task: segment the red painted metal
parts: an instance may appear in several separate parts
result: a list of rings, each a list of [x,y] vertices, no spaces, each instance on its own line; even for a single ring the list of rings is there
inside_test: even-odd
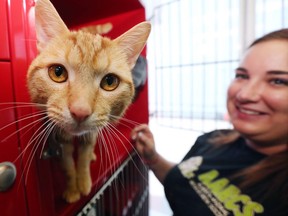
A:
[[[18,173],[15,184],[7,192],[0,192],[0,215],[39,215],[43,216],[64,215],[73,215],[80,210],[93,195],[93,193],[74,204],[66,204],[61,197],[65,181],[56,159],[43,160],[39,158],[42,146],[35,152],[33,145],[28,146],[30,139],[37,128],[28,127],[35,119],[26,117],[32,114],[34,109],[23,105],[29,102],[29,97],[26,86],[26,74],[29,64],[37,54],[34,25],[34,0],[17,1],[11,0],[0,0],[0,72],[1,76],[0,83],[1,88],[0,93],[0,162],[9,161],[15,164]],[[61,16],[70,28],[76,29],[89,24],[99,24],[109,22],[113,24],[114,28],[107,36],[114,38],[141,21],[145,20],[145,10],[137,0],[122,0],[120,4],[118,0],[103,1],[87,0],[80,1],[76,0],[52,0],[53,3]],[[107,142],[107,148],[97,144],[95,151],[98,159],[91,164],[93,187],[92,191],[96,192],[111,174],[128,156],[133,149],[132,145],[129,141],[130,129],[124,121],[116,127],[123,135],[119,135],[120,141],[116,137],[114,142]],[[141,123],[148,123],[148,92],[146,83],[135,101],[131,106],[125,116],[128,119]],[[13,134],[7,141],[5,138]],[[103,152],[104,148],[110,152]],[[146,54],[144,49],[142,56]]]
[[[15,123],[15,113],[14,104],[8,103],[4,103],[13,101],[13,89],[11,75],[11,62],[0,62],[0,71],[1,75],[0,84],[2,90],[0,94],[0,115],[1,113],[0,122],[0,163],[6,161],[12,162],[16,167],[18,173],[18,177],[15,182],[13,187],[7,191],[3,192],[0,192],[0,207],[1,215],[27,215],[26,201],[24,189],[23,178],[21,178],[22,163],[20,155],[18,138],[17,134],[11,138],[6,140],[6,137],[18,130]],[[14,207],[17,206],[17,208]]]
[[[0,26],[0,30],[1,28],[0,35],[0,42],[1,40],[0,47],[0,60],[8,60],[9,58],[9,48],[8,35],[7,18],[6,5],[4,0],[0,1],[0,21],[1,19]]]

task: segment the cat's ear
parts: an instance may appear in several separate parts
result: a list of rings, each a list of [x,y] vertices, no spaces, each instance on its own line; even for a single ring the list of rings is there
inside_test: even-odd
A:
[[[128,62],[131,69],[133,68],[136,62],[138,57],[143,49],[147,41],[151,28],[151,24],[148,22],[143,22],[139,24],[138,24],[114,40],[120,47],[125,53],[127,56]]]
[[[35,24],[37,43],[37,48],[40,52],[41,51],[51,39],[59,35],[64,33],[69,32],[68,28],[60,17],[56,10],[52,4],[49,0],[39,0],[36,2],[35,11]]]

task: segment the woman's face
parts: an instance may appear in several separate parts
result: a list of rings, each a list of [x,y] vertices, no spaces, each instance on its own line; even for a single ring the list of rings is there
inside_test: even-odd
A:
[[[227,106],[231,121],[235,129],[245,136],[248,139],[268,146],[278,144],[288,144],[288,42],[284,40],[272,40],[261,42],[253,46],[248,50],[236,71],[235,79],[232,82],[228,90]]]

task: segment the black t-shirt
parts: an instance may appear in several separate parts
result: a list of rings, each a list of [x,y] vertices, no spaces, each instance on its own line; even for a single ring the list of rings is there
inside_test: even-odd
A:
[[[240,190],[236,178],[231,178],[231,176],[240,170],[256,163],[266,156],[255,151],[247,146],[244,139],[240,137],[235,142],[217,147],[207,141],[213,132],[202,135],[198,138],[193,146],[181,163],[174,167],[167,175],[164,181],[164,186],[166,197],[175,216],[188,216],[235,215],[255,216],[260,215],[274,216],[283,215],[282,212],[277,211],[279,202],[279,197],[275,192],[275,196],[268,199],[264,199],[260,192],[265,187],[265,183],[258,185],[251,190]],[[288,209],[288,204],[285,204],[285,208]]]

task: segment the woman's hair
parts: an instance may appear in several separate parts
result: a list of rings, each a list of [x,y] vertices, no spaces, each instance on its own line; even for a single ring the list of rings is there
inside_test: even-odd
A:
[[[249,47],[249,48],[257,44],[265,41],[276,40],[288,40],[288,28],[284,28],[286,29],[282,29],[275,31],[274,31],[263,36],[257,39],[253,42],[252,43]]]
[[[253,186],[257,186],[257,184],[263,184],[265,178],[269,180],[269,184],[264,192],[264,197],[268,196],[278,191],[280,196],[284,203],[288,203],[288,150],[274,155],[270,155],[266,157],[260,161],[256,164],[245,169],[241,171],[231,178],[238,178],[242,179],[240,186],[240,188],[248,188]],[[266,41],[275,40],[286,40],[288,43],[288,29],[282,29],[267,34],[255,40],[250,46],[251,47],[255,45]],[[238,139],[241,135],[237,131],[233,130],[229,133],[222,133],[218,134],[210,141],[217,146],[230,143]]]

